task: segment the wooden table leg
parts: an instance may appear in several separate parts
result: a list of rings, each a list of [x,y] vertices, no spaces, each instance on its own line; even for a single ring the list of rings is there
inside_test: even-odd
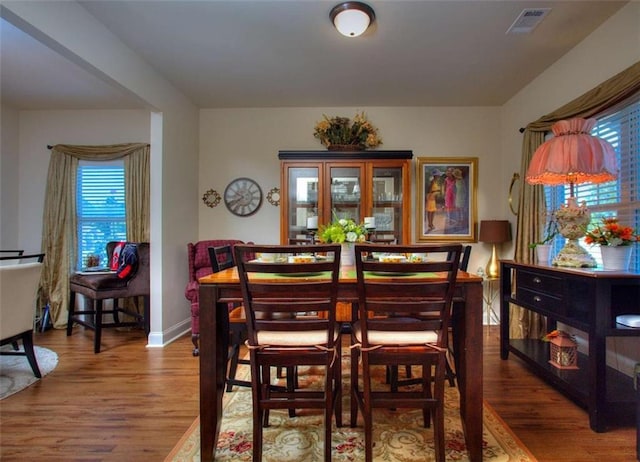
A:
[[[199,299],[200,309],[199,319],[200,327],[200,425],[201,461],[213,461],[222,417],[222,402],[224,391],[228,341],[228,314],[225,303],[218,305],[218,288],[212,285],[200,285]]]
[[[483,347],[482,324],[483,307],[482,284],[478,282],[465,284],[465,303],[454,304],[454,310],[458,310],[454,315],[454,338],[458,346],[457,376],[460,395],[460,407],[461,417],[469,459],[473,462],[482,460],[483,396]]]

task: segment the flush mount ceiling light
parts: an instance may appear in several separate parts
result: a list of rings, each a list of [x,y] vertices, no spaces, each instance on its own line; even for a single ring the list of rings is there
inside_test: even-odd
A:
[[[343,35],[349,37],[356,37],[364,33],[367,29],[375,20],[375,14],[372,8],[368,5],[364,3],[352,1],[340,3],[333,8],[330,13],[330,17],[337,30]]]

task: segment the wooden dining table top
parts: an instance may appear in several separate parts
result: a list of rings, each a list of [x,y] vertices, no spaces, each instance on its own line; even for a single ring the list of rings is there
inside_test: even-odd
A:
[[[239,284],[239,279],[237,267],[233,267],[199,278],[199,284]],[[446,277],[445,273],[411,273],[410,275],[402,276],[387,276],[380,274],[375,274],[375,277],[392,279],[431,279],[439,277],[444,278]],[[355,284],[357,280],[355,267],[344,267],[340,269],[339,284]],[[482,282],[482,277],[463,271],[459,270],[456,279],[456,284],[462,284],[474,282]],[[274,274],[267,276],[265,272],[265,277],[273,277],[273,280],[283,280],[288,278],[286,276]],[[301,279],[297,275],[294,279]],[[313,278],[313,275],[308,276]]]

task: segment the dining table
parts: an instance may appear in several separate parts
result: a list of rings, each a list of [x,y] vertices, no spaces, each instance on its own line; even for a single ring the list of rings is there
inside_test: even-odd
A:
[[[223,414],[223,397],[225,389],[229,335],[228,303],[242,303],[242,297],[237,268],[232,267],[199,279],[200,335],[200,437],[201,461],[213,461]],[[483,281],[481,277],[460,270],[457,275],[451,323],[455,370],[460,399],[460,414],[469,460],[473,462],[482,461],[483,401],[483,341],[482,328],[483,306]],[[340,270],[338,301],[357,304],[357,284],[355,268],[346,266]],[[434,277],[445,278],[444,274],[433,273],[425,276],[432,282]]]

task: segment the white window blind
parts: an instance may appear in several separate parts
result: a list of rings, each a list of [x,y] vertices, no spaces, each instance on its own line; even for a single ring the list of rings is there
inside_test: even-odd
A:
[[[124,161],[102,162],[93,162],[81,161],[78,168],[76,201],[77,212],[78,260],[75,265],[77,269],[84,268],[88,254],[98,255],[100,259],[100,266],[108,266],[106,251],[106,243],[110,241],[121,241],[126,240],[126,223],[124,171]]]
[[[610,142],[616,151],[619,169],[617,181],[598,184],[584,183],[575,186],[575,195],[579,204],[584,200],[591,212],[591,226],[600,224],[603,217],[617,217],[621,225],[629,226],[640,232],[640,94],[637,94],[617,107],[595,117],[598,122],[591,133]],[[569,196],[569,185],[553,187],[545,187],[545,195],[549,210],[556,210]],[[631,270],[640,271],[640,246],[636,242],[632,255]],[[582,243],[583,247],[589,251],[601,266],[600,248]],[[564,238],[557,236],[554,251],[559,251],[564,244]]]

